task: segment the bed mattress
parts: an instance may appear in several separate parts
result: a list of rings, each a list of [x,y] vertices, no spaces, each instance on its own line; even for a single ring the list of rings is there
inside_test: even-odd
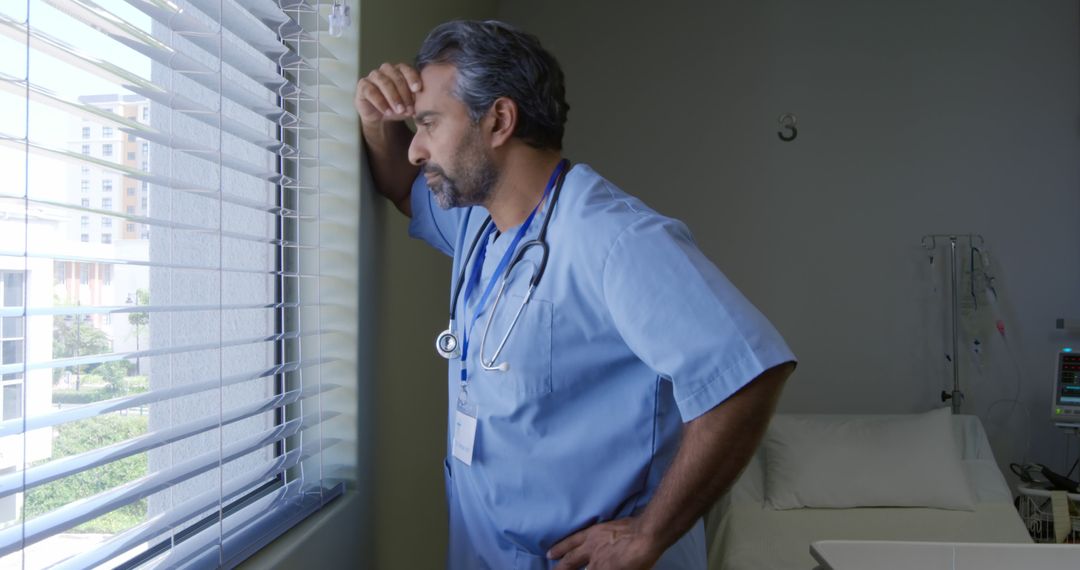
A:
[[[959,511],[919,508],[796,509],[783,511],[770,510],[759,505],[732,505],[720,518],[718,531],[710,548],[710,568],[728,570],[790,569],[809,570],[817,565],[810,553],[810,543],[821,540],[884,540],[970,542],[1032,542],[1012,503],[979,503],[974,511]]]
[[[1032,541],[1012,502],[1012,494],[995,460],[980,421],[974,416],[955,416],[954,431],[960,444],[964,470],[976,498],[975,511],[962,511],[927,508],[867,507],[843,509],[807,508],[775,511],[766,507],[764,497],[764,468],[760,451],[752,459],[729,493],[710,512],[706,522],[710,570],[810,570],[818,565],[810,553],[810,543],[822,540],[884,540],[946,542],[989,542],[1028,543]],[[854,476],[847,473],[836,473],[837,477]]]

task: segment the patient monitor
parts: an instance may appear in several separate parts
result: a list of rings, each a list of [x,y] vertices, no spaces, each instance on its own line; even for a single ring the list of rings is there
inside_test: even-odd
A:
[[[1080,352],[1068,347],[1060,349],[1056,356],[1057,360],[1055,369],[1054,388],[1051,414],[1056,426],[1068,429],[1075,429],[1080,428]]]

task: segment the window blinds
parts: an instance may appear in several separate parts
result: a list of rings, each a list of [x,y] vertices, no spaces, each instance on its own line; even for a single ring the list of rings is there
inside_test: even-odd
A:
[[[11,0],[0,3],[0,168],[10,175],[0,190],[0,327],[3,416],[0,420],[0,566],[83,568],[95,566],[196,567],[232,566],[340,492],[344,465],[334,448],[344,419],[333,402],[350,389],[340,374],[355,351],[353,330],[340,319],[354,310],[338,275],[325,271],[336,254],[334,240],[355,236],[351,218],[323,214],[324,207],[338,208],[356,188],[325,188],[354,175],[355,134],[332,124],[354,121],[350,103],[356,62],[354,30],[337,39],[325,33],[331,1],[302,0]]]

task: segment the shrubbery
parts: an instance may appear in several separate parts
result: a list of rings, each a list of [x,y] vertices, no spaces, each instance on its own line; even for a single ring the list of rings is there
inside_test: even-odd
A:
[[[122,396],[137,394],[148,390],[148,380],[146,376],[127,376],[116,379],[110,383],[104,383],[104,378],[94,375],[83,376],[83,387],[79,389],[62,389],[54,388],[52,392],[52,400],[54,404],[69,405],[80,405]]]
[[[66,405],[92,403],[110,398],[112,395],[109,391],[107,386],[102,385],[98,386],[87,386],[79,390],[69,389],[54,389],[52,393],[52,399],[54,403]]]
[[[31,489],[25,495],[24,511],[27,520],[63,507],[71,502],[95,495],[146,475],[148,467],[146,454],[138,454]],[[58,426],[53,444],[53,456],[49,461],[103,447],[141,435],[146,432],[148,417],[139,415],[125,416],[112,415],[94,418]],[[143,521],[146,515],[147,503],[145,498],[78,526],[67,532],[104,533],[116,533],[127,529]]]

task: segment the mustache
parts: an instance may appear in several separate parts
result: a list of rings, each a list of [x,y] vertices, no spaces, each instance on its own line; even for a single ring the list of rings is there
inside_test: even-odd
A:
[[[422,166],[421,172],[426,176],[429,176],[433,174],[438,175],[445,179],[448,179],[445,172],[442,168],[437,165],[427,163]]]

